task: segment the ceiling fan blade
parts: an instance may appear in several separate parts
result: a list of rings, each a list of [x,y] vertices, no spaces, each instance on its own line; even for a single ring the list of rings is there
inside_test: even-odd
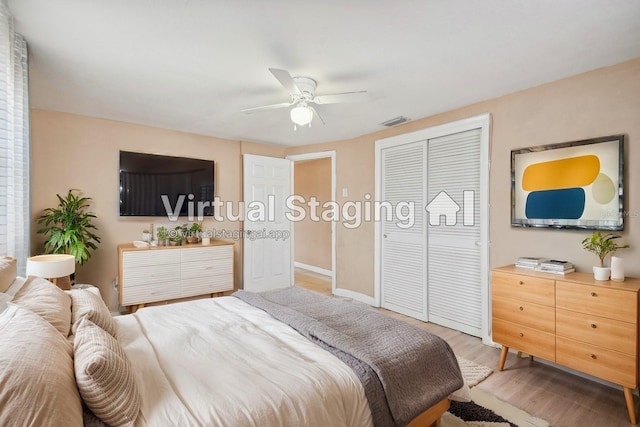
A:
[[[367,91],[357,91],[355,92],[350,92],[331,94],[315,96],[311,102],[318,104],[347,103],[356,102],[366,102],[369,98]]]
[[[273,68],[269,68],[269,70],[285,89],[287,89],[290,94],[301,94],[301,92],[295,83],[289,72],[285,70]]]
[[[288,107],[292,105],[294,103],[288,102],[283,102],[285,103],[281,103],[263,106],[246,109],[241,110],[243,113],[250,114],[258,112],[276,109]]]
[[[322,125],[324,125],[326,124],[324,120],[321,116],[313,106],[308,106],[313,112],[314,116],[316,116],[320,121]]]

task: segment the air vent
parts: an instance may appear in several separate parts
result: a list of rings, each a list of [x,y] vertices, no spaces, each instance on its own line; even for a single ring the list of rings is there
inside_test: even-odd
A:
[[[387,127],[391,127],[400,124],[404,123],[410,120],[409,118],[402,116],[398,116],[398,117],[388,120],[382,123],[381,124]]]

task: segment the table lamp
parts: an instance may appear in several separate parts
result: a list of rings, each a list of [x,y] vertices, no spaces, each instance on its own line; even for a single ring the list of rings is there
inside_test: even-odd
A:
[[[67,277],[75,272],[75,258],[73,255],[59,254],[52,254],[48,255],[40,255],[27,258],[26,276],[36,276],[46,278],[51,281],[62,289],[70,289],[70,280],[64,280],[58,281],[58,279]]]

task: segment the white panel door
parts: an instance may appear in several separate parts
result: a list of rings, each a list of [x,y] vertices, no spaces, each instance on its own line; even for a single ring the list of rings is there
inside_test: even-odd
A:
[[[243,249],[243,290],[257,292],[292,286],[291,223],[286,217],[286,199],[292,195],[292,167],[291,160],[244,154],[243,159],[243,179],[245,211]],[[260,206],[264,207],[264,215],[260,217]],[[287,238],[283,239],[284,234]]]
[[[481,197],[480,174],[480,143],[481,129],[467,131],[428,140],[427,145],[428,157],[427,178],[428,198],[428,260],[427,264],[428,304],[429,321],[467,333],[474,336],[481,336],[482,330],[481,247],[480,201]]]
[[[393,216],[387,216],[387,208],[381,208],[381,264],[380,277],[382,285],[381,290],[381,303],[382,307],[423,320],[427,321],[426,258],[426,239],[424,217],[426,148],[424,142],[416,142],[384,149],[380,152],[382,157],[381,172],[381,200],[391,205]],[[415,208],[412,213],[413,225],[405,228],[404,224],[411,225],[405,220],[410,204]],[[405,206],[404,212],[396,209]]]

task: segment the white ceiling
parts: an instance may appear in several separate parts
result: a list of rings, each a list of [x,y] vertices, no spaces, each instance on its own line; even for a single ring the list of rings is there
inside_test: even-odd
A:
[[[382,129],[380,123],[400,115],[417,119],[640,56],[640,0],[315,0],[8,0],[17,31],[25,36],[30,48],[31,106],[233,139],[288,145],[299,145],[350,138]],[[317,94],[369,90],[370,100],[362,104],[338,104],[317,106],[327,125],[294,130],[286,110],[274,110],[251,115],[241,113],[241,109],[288,101],[288,94],[269,71],[269,67],[288,69],[292,75],[305,75],[318,81]]]

